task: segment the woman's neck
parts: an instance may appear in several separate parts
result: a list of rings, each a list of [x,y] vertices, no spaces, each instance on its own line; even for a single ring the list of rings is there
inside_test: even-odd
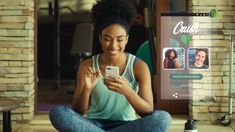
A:
[[[121,66],[125,65],[126,61],[126,57],[125,53],[122,53],[119,57],[113,58],[106,56],[103,54],[101,54],[100,61],[100,65],[106,66],[110,65],[108,66],[114,66],[123,67]]]

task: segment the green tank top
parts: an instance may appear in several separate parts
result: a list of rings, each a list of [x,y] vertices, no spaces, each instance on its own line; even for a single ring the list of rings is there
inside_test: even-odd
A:
[[[90,106],[88,110],[87,117],[91,119],[106,119],[110,120],[127,121],[133,120],[137,119],[136,113],[134,109],[128,101],[125,96],[115,92],[111,91],[105,86],[103,82],[103,78],[100,77],[97,84],[96,85],[93,89],[91,93],[90,104]],[[133,68],[135,61],[135,56],[131,54],[127,53],[127,64],[122,75],[121,76],[126,78],[129,82],[130,88],[131,88],[137,93],[139,89],[139,88],[134,76]],[[97,69],[99,69],[99,64],[98,62],[100,54],[92,57],[92,62],[93,66]]]

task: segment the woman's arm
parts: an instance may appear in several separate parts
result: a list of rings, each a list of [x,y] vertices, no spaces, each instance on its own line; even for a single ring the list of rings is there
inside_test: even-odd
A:
[[[180,69],[180,64],[176,58],[173,60],[175,65],[175,69]]]
[[[167,57],[166,57],[163,62],[163,65],[166,70],[168,67],[168,63],[169,61]]]
[[[77,79],[76,88],[72,104],[73,109],[77,111],[82,115],[86,113],[89,105],[89,101],[91,92],[96,83],[97,83],[99,76],[100,73],[95,69],[90,67],[91,63],[91,62],[90,58],[89,60],[86,60],[80,64],[79,69],[77,73]]]
[[[123,78],[114,78],[114,81],[105,80],[104,82],[109,89],[113,91],[121,94],[124,95],[135,110],[139,115],[144,115],[144,114],[152,111],[153,109],[153,100],[151,82],[151,78],[149,70],[147,64],[142,61],[143,60],[138,60],[135,65],[134,68],[134,74],[137,81],[139,85],[139,90],[138,94],[131,88],[127,79]]]
[[[136,111],[139,115],[142,115],[149,112],[153,111],[153,98],[151,82],[151,77],[149,69],[146,63],[145,64],[142,60],[138,60],[135,65],[134,68],[134,73],[137,81],[139,85],[139,91],[137,95],[133,90],[128,94],[127,93],[126,97]]]

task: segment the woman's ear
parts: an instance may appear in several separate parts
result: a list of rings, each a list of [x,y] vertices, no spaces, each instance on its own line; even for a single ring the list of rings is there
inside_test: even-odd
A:
[[[129,34],[127,34],[126,39],[126,45],[128,42],[129,38]]]

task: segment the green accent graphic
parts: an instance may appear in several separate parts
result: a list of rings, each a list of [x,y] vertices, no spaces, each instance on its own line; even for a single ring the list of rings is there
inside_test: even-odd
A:
[[[215,9],[211,9],[210,13],[210,17],[213,18],[215,18],[222,17],[222,13],[219,11]]]
[[[189,45],[189,44],[192,39],[192,35],[186,34],[182,34],[184,35],[180,35],[180,39],[183,44],[185,45]]]
[[[170,77],[172,80],[201,80],[203,77],[203,75],[201,74],[171,74]]]

